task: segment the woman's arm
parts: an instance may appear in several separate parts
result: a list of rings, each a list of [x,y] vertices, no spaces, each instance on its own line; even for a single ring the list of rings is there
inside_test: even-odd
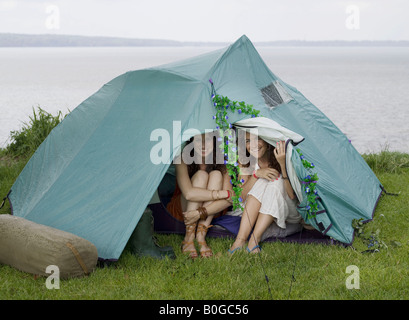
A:
[[[201,202],[205,201],[209,201],[228,198],[229,193],[225,190],[219,190],[218,192],[201,188],[193,187],[188,172],[187,165],[183,162],[179,164],[175,164],[176,172],[176,177],[178,185],[182,193],[186,200],[191,201]]]
[[[284,172],[286,172],[284,167],[284,169],[282,169],[283,174],[282,178],[284,179],[284,183],[285,189],[290,199],[294,200],[296,197],[294,191],[288,178],[285,174],[284,176]]]
[[[277,143],[277,146],[274,151],[274,154],[281,168],[282,176],[283,180],[284,178],[284,183],[285,189],[290,199],[295,199],[296,197],[293,189],[287,176],[286,166],[285,141],[281,141]]]

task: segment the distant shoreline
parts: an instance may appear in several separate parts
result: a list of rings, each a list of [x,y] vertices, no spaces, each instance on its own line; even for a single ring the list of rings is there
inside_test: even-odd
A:
[[[66,35],[44,34],[28,34],[0,33],[0,47],[156,47],[160,46],[167,47],[208,46],[227,46],[232,43],[226,42],[200,42],[167,40],[157,39],[139,39],[115,37],[89,36]],[[372,41],[368,40],[358,41],[347,41],[343,40],[323,41],[285,40],[275,41],[254,42],[254,46],[265,46],[288,47],[294,46],[299,47],[305,47],[309,46],[320,47],[391,47],[409,47],[409,41],[404,40],[400,41],[391,41],[387,40],[381,41]]]

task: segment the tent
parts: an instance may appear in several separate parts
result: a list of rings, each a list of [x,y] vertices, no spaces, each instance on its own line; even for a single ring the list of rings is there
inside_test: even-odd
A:
[[[182,61],[146,69],[126,72],[109,82],[74,109],[48,136],[29,161],[13,185],[8,196],[14,215],[45,225],[75,234],[92,242],[98,248],[98,256],[102,259],[118,259],[141,216],[168,170],[174,155],[182,143],[191,137],[183,133],[189,128],[194,128],[203,133],[205,129],[214,128],[211,79],[218,94],[254,105],[261,115],[298,134],[304,138],[297,146],[308,160],[313,162],[319,177],[317,188],[320,204],[325,210],[317,216],[314,225],[320,232],[344,243],[350,243],[353,239],[352,219],[370,220],[382,191],[380,182],[344,134],[321,112],[296,89],[285,83],[270,71],[248,38],[244,36],[228,47]],[[235,113],[230,116],[231,122],[247,119],[248,115]],[[161,142],[169,147],[153,157],[155,149]],[[294,170],[300,175],[304,174],[301,167],[297,169],[298,157],[294,154]]]

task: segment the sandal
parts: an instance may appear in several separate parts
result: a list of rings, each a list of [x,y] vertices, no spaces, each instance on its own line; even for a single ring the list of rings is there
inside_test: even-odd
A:
[[[247,246],[247,251],[250,253],[252,253],[254,250],[259,249],[259,253],[261,250],[261,249],[260,245],[257,245],[255,246],[251,249],[250,250]]]
[[[228,253],[232,255],[235,251],[243,249],[242,248],[242,246],[239,246],[234,249],[232,251],[230,247],[228,250]],[[245,239],[243,239],[238,237],[236,238],[244,242],[247,240]]]
[[[199,256],[198,255],[196,249],[194,245],[194,241],[187,241],[183,240],[182,243],[181,249],[183,254],[187,254],[188,253],[190,258],[195,259]],[[186,225],[186,235],[189,236],[190,236],[195,233],[196,227],[198,225],[194,224],[189,224],[191,225]],[[193,249],[188,249],[189,247],[193,247]]]
[[[231,254],[233,254],[235,251],[240,250],[243,248],[241,247],[236,247],[236,248],[232,250],[230,249],[228,249],[228,253]]]
[[[200,254],[202,258],[204,258],[211,257],[213,254],[212,250],[208,246],[206,242],[207,241],[198,241],[198,243],[200,246]],[[210,228],[214,225],[205,226],[204,224],[198,224],[197,231],[197,233],[200,233],[205,238],[206,235],[209,228]],[[201,249],[206,248],[203,250]]]

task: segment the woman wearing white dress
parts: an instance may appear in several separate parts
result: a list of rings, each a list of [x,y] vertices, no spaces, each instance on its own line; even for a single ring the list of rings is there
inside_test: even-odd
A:
[[[246,201],[241,221],[240,228],[235,241],[229,250],[230,254],[236,250],[243,247],[248,238],[247,251],[255,253],[260,251],[259,242],[275,229],[286,229],[287,223],[300,226],[301,217],[297,211],[296,206],[296,197],[286,173],[286,165],[285,142],[280,141],[275,148],[260,138],[247,132],[246,134],[246,148],[250,155],[257,159],[257,163],[252,176],[245,177],[245,181],[243,186],[243,190],[251,189],[247,192]],[[254,226],[253,234],[249,237]]]

